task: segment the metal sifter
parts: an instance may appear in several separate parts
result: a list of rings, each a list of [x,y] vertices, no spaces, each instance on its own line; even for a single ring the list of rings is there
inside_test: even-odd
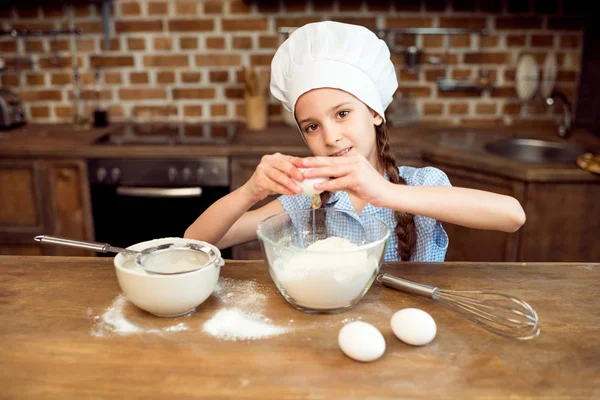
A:
[[[134,261],[136,265],[151,274],[166,275],[172,275],[192,272],[211,264],[220,257],[211,247],[194,243],[188,243],[181,245],[177,245],[174,243],[166,243],[145,249],[141,251],[136,251],[113,246],[107,243],[81,241],[45,235],[35,236],[35,240],[43,244],[52,244],[86,249],[103,253],[122,253],[134,257]]]

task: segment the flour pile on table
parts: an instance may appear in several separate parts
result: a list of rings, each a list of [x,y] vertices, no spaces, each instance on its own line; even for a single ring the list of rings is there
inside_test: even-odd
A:
[[[94,316],[94,325],[90,332],[92,336],[101,337],[109,336],[112,334],[116,334],[120,336],[125,336],[135,334],[142,334],[146,333],[159,334],[170,332],[174,332],[185,331],[189,329],[188,325],[181,323],[159,329],[155,328],[147,329],[134,324],[125,317],[124,310],[127,300],[125,296],[121,294],[115,298],[113,302],[101,316]],[[91,316],[92,312],[90,308],[87,313]]]
[[[264,308],[264,304],[267,297],[264,292],[275,290],[269,286],[258,284],[253,281],[247,281],[230,278],[220,278],[212,295],[228,306],[219,310],[203,325],[203,331],[217,338],[231,341],[244,340],[254,340],[267,338],[291,332],[293,328],[274,325],[270,319],[260,313]]]

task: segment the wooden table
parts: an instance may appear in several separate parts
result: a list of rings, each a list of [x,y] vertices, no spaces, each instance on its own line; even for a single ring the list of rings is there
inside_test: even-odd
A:
[[[449,289],[489,289],[509,293],[526,300],[539,312],[543,333],[532,341],[513,341],[490,333],[434,301],[401,293],[375,283],[355,309],[336,315],[308,315],[290,307],[276,289],[263,262],[245,261],[226,262],[220,277],[254,289],[253,296],[224,289],[210,297],[194,314],[178,318],[157,318],[126,302],[121,315],[138,333],[106,329],[107,311],[119,299],[124,302],[109,258],[33,257],[0,256],[0,398],[204,398],[209,399],[244,398],[299,398],[322,399],[347,398],[508,398],[512,399],[531,398],[600,398],[600,264],[492,264],[458,263],[429,264],[409,263],[384,265],[384,271]],[[232,308],[270,318],[272,324],[290,328],[288,334],[255,340],[228,341],[202,331],[203,326],[219,309]],[[338,348],[337,335],[344,322],[360,319],[380,328],[388,345],[383,357],[373,363],[359,363],[345,356]],[[390,317],[397,309],[416,306],[432,314],[438,326],[436,339],[424,347],[412,347],[396,339],[390,329]]]

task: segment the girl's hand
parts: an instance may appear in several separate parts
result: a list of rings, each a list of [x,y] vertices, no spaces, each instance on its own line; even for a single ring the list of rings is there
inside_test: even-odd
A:
[[[343,190],[376,206],[378,202],[377,199],[382,197],[382,193],[387,189],[388,182],[370,163],[363,155],[358,156],[338,157],[312,157],[301,159],[298,165],[301,167],[314,168],[309,171],[304,172],[305,178],[330,177],[328,182],[316,184],[315,188],[320,190],[335,191]]]
[[[251,178],[245,183],[242,189],[251,201],[256,202],[262,200],[268,196],[274,194],[296,195],[302,191],[300,187],[292,180],[303,181],[304,177],[302,173],[295,165],[301,159],[276,153],[275,154],[263,156],[260,163],[257,167]]]

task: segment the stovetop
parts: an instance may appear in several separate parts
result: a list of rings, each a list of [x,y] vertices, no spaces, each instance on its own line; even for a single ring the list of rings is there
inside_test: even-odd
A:
[[[94,144],[99,145],[112,145],[116,146],[127,145],[170,145],[174,146],[181,145],[226,145],[231,143],[235,137],[241,125],[235,122],[225,122],[223,123],[200,123],[196,124],[188,123],[127,123],[120,125],[112,131],[99,138]]]

